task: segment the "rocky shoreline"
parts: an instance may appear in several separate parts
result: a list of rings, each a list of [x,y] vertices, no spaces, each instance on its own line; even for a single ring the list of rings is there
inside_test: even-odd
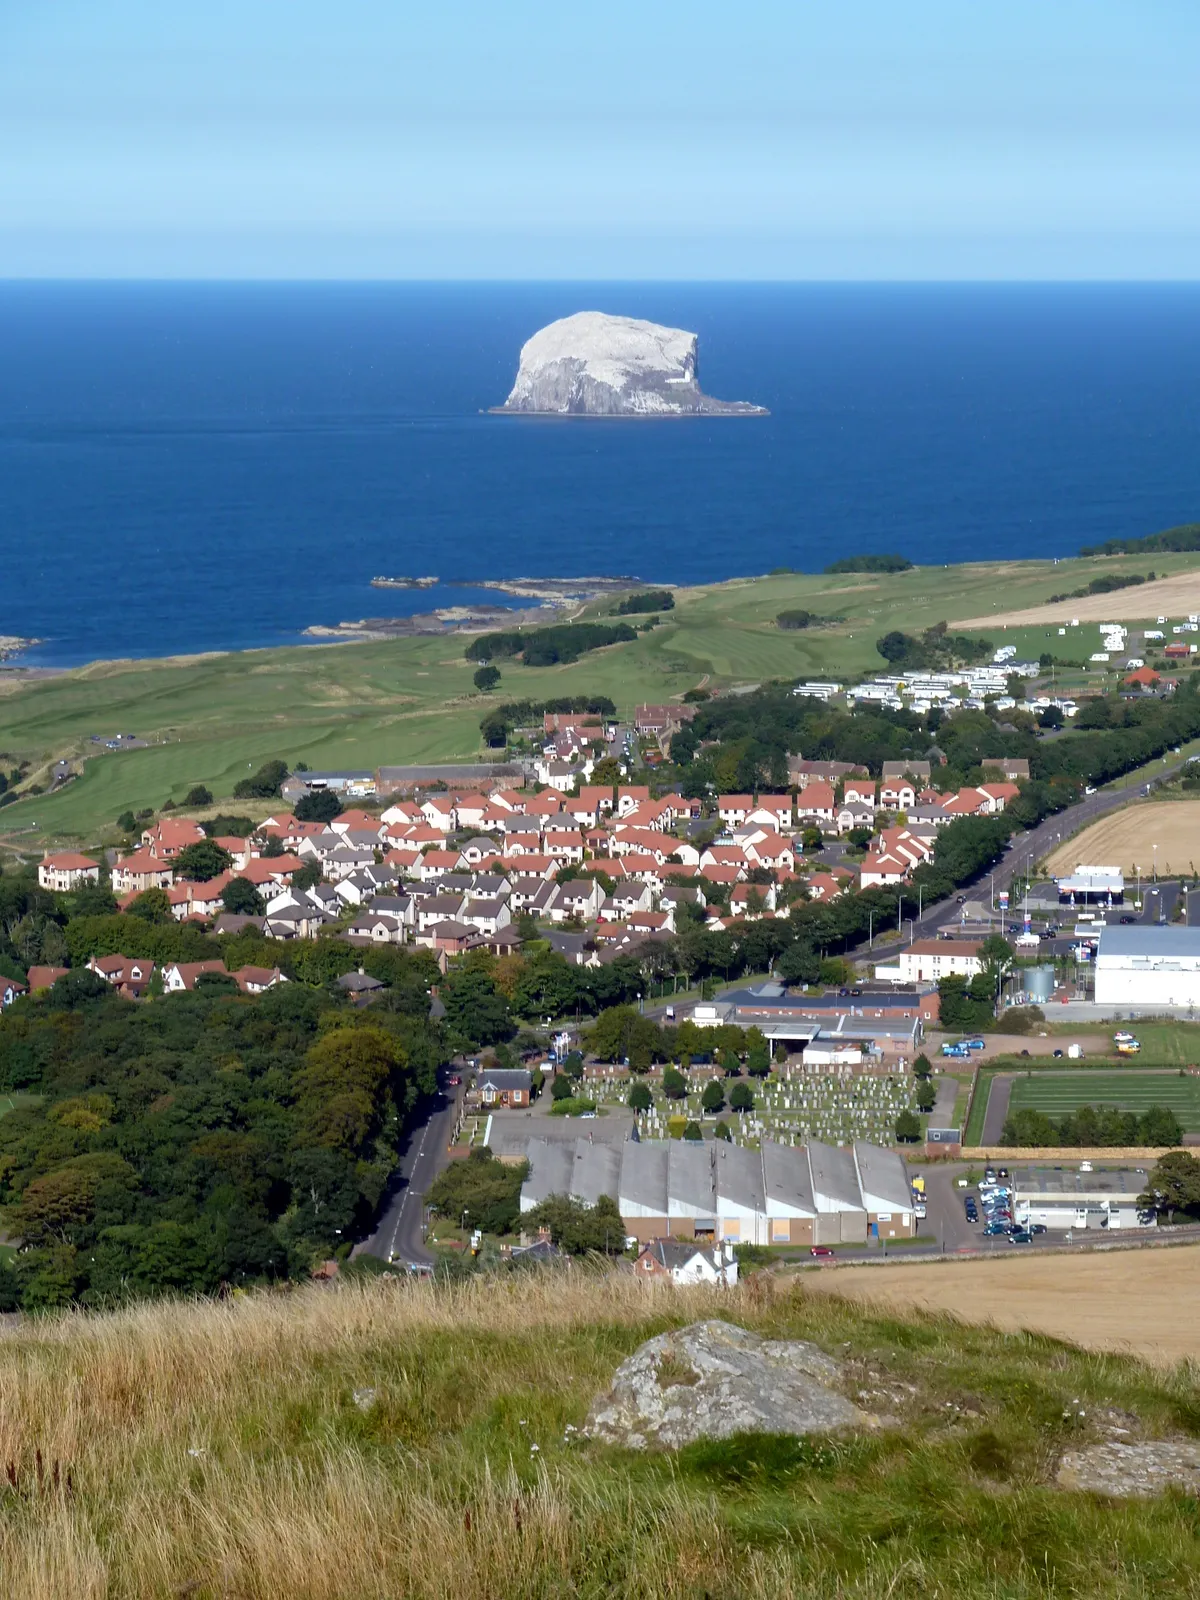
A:
[[[41,645],[46,641],[36,638],[23,638],[19,636],[12,636],[0,635],[0,662],[7,661],[31,648]]]

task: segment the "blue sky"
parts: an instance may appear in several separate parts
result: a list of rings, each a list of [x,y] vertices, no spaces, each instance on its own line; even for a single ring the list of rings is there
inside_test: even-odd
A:
[[[0,276],[759,278],[1196,278],[1200,264],[1200,6],[1180,0],[746,0],[604,0],[437,0],[209,0],[191,6],[155,0],[0,1]]]

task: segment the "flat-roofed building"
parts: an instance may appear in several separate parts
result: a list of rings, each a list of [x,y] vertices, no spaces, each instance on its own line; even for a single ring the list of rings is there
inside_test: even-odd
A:
[[[1078,864],[1072,874],[1054,879],[1061,903],[1080,904],[1092,903],[1119,904],[1124,900],[1124,875],[1118,867],[1112,866]]]
[[[1149,1169],[1116,1168],[1092,1169],[1088,1162],[1076,1167],[1016,1169],[1013,1219],[1024,1224],[1043,1224],[1048,1230],[1105,1229],[1111,1230],[1155,1226],[1155,1211],[1141,1209],[1136,1201],[1147,1190],[1150,1179]]]
[[[1095,1002],[1148,1011],[1161,1006],[1188,1007],[1200,1004],[1200,928],[1138,925],[1133,926],[1109,925],[1099,927],[1095,972]]]

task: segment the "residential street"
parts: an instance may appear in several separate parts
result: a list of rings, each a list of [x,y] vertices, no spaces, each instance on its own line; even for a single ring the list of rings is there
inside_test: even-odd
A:
[[[424,1246],[422,1226],[423,1197],[439,1173],[448,1163],[448,1145],[454,1127],[455,1103],[452,1092],[441,1090],[429,1101],[424,1119],[414,1126],[397,1167],[381,1219],[374,1233],[358,1249],[387,1261],[429,1265],[435,1258]]]

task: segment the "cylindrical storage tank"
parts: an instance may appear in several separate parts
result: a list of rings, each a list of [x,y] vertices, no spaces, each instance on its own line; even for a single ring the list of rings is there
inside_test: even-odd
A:
[[[1024,976],[1024,985],[1031,1002],[1042,1003],[1051,999],[1055,984],[1055,969],[1050,966],[1039,966],[1027,970]]]

